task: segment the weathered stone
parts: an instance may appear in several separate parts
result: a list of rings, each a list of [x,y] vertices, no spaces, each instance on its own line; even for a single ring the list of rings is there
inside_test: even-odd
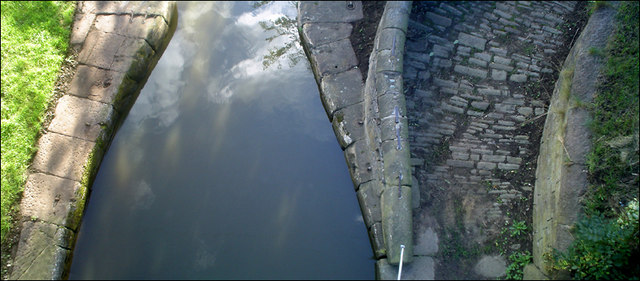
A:
[[[79,53],[77,61],[82,64],[92,65],[104,69],[111,69],[112,64],[116,55],[126,38],[124,36],[111,33],[107,33],[98,31],[95,31],[88,34],[81,52]]]
[[[35,170],[78,181],[82,180],[83,173],[85,172],[85,165],[91,153],[95,146],[94,142],[83,140],[51,132],[42,136],[38,142],[39,149],[34,158],[32,166]]]
[[[512,74],[509,79],[511,81],[515,82],[522,83],[527,81],[527,76],[522,74]]]
[[[487,71],[485,70],[473,68],[461,65],[457,65],[454,67],[454,71],[462,74],[476,77],[484,79],[487,75]]]
[[[386,249],[384,243],[384,237],[382,227],[382,222],[376,222],[370,228],[368,233],[369,237],[374,253],[375,258],[378,259],[386,255]]]
[[[442,102],[441,107],[444,111],[446,111],[459,114],[464,114],[465,109],[451,105],[445,102]]]
[[[469,63],[475,64],[482,67],[486,67],[487,66],[487,62],[476,58],[469,58]]]
[[[460,32],[458,38],[459,43],[463,45],[469,46],[480,50],[484,50],[487,40],[482,38],[477,37],[472,35]]]
[[[126,38],[114,56],[110,69],[121,72],[126,72],[129,77],[139,82],[143,81],[150,73],[151,67],[155,67],[155,63],[151,63],[153,59],[158,60],[158,57],[156,57],[155,52],[147,42],[146,40],[142,39]]]
[[[502,70],[500,70],[492,69],[492,79],[498,81],[505,81],[507,76],[507,72]]]
[[[40,173],[33,173],[28,178],[25,187],[21,204],[21,213],[23,217],[36,218],[45,222],[59,225],[63,225],[76,232],[79,225],[87,193],[84,187],[80,186],[80,182]]]
[[[447,27],[451,25],[451,19],[445,17],[431,12],[426,12],[426,18],[430,20],[435,24]]]
[[[412,229],[413,225],[411,202],[411,192],[410,187],[404,186],[400,187],[396,186],[390,186],[386,183],[381,198],[382,220],[382,225],[388,262],[391,264],[398,264],[400,261],[401,245],[404,245],[403,262],[410,263],[413,259],[413,233]]]
[[[489,107],[490,103],[489,102],[473,101],[472,103],[471,101],[471,106],[480,110],[485,110]]]
[[[371,227],[375,222],[381,222],[382,219],[380,205],[380,198],[382,191],[382,183],[376,180],[372,180],[361,184],[357,192],[357,196],[365,224],[367,228]]]
[[[119,92],[117,87],[121,84],[124,78],[124,73],[100,69],[99,68],[85,65],[79,65],[71,82],[69,90],[69,94],[94,100],[106,103],[112,103],[117,98],[116,96]]]
[[[509,66],[493,62],[489,64],[489,67],[494,69],[498,69],[506,71],[512,71],[514,68],[511,66]]]
[[[322,78],[321,87],[321,94],[320,96],[327,115],[332,120],[335,112],[340,109],[364,101],[363,91],[362,76],[358,69],[353,69],[344,72],[326,76]]]
[[[349,9],[346,2],[336,1],[304,1],[299,3],[298,12],[298,25],[301,26],[306,23],[320,22],[324,23],[331,22],[336,22],[340,23],[357,21],[363,18],[362,7],[362,3],[358,1],[353,1],[353,9]]]
[[[475,273],[487,278],[496,278],[504,276],[506,273],[506,263],[503,257],[499,256],[483,256],[474,267]]]
[[[352,24],[344,22],[340,23],[308,23],[303,25],[303,31],[309,43],[311,48],[324,44],[337,41],[342,39],[349,38],[352,31]]]
[[[402,73],[403,65],[403,55],[392,55],[391,50],[380,50],[377,54],[377,58],[375,68],[376,73],[388,71],[389,72],[393,72]]]
[[[484,61],[489,62],[491,60],[492,56],[491,54],[484,52],[482,53],[475,53],[473,56]]]
[[[384,178],[387,184],[398,186],[400,172],[403,175],[400,184],[406,186],[412,186],[411,170],[411,166],[409,162],[410,156],[408,144],[408,140],[402,140],[401,143],[402,149],[398,150],[397,147],[397,140],[382,141],[383,160],[384,168]]]
[[[453,167],[469,168],[473,168],[474,166],[474,162],[472,161],[468,161],[458,160],[448,159],[447,161],[446,159],[446,164]]]
[[[13,271],[10,279],[18,280],[27,280],[62,279],[66,262],[70,258],[71,252],[69,249],[74,238],[74,233],[63,227],[43,222],[26,221],[22,225],[18,250],[14,262]]]
[[[356,141],[364,139],[364,107],[362,102],[359,103],[354,104],[341,109],[335,112],[332,122],[332,126],[335,134],[342,149],[344,149],[352,143]]]
[[[516,170],[520,167],[519,166],[518,164],[504,163],[498,163],[498,168],[502,170]]]
[[[503,155],[490,155],[484,154],[482,155],[482,159],[483,161],[496,162],[504,162],[505,160],[505,156]]]
[[[317,65],[317,68],[321,77],[342,72],[352,68],[357,65],[357,60],[349,39],[344,39],[322,45],[315,48],[311,48],[311,57],[312,63]]]
[[[70,95],[66,95],[59,99],[55,112],[55,116],[48,128],[49,131],[58,133],[83,139],[90,141],[95,141],[103,138],[106,131],[102,128],[109,127],[113,127],[115,121],[113,117],[113,110],[111,105],[87,99],[80,98]]]
[[[435,274],[435,262],[432,257],[422,256],[415,256],[412,263],[407,264],[403,264],[401,279],[406,280],[434,280]],[[381,259],[377,261],[375,266],[376,270],[376,280],[396,280],[398,274],[399,266],[389,264],[386,259]]]
[[[427,227],[424,231],[417,233],[416,245],[414,247],[414,253],[417,255],[432,256],[438,253],[438,244],[439,242],[437,234],[431,227]]]
[[[407,125],[407,121],[406,117],[398,117],[398,123],[394,122],[396,121],[394,117],[386,117],[388,118],[383,118],[379,126],[380,130],[380,138],[382,141],[393,140],[397,140],[398,135],[402,140],[409,140],[409,134],[408,136],[409,129]]]
[[[492,170],[496,168],[496,163],[486,162],[479,162],[477,163],[477,167],[478,169],[487,170]]]
[[[408,25],[409,15],[411,7],[411,3],[404,1],[395,1],[391,2],[388,2],[384,12],[380,20],[379,26],[386,28],[395,28],[401,30],[406,33]]]
[[[492,95],[497,96],[501,95],[501,91],[496,89],[486,88],[479,88],[478,91],[479,94],[486,95]]]
[[[372,159],[371,153],[365,141],[356,141],[344,150],[345,159],[355,188],[358,188],[361,184],[369,181],[375,178],[374,174],[375,166],[374,168],[375,163]]]
[[[402,117],[407,117],[406,108],[406,101],[405,96],[395,91],[388,91],[381,95],[377,99],[379,108],[378,109],[380,118],[395,117],[395,110],[397,105],[399,116]],[[383,88],[377,88],[380,89],[385,89]]]

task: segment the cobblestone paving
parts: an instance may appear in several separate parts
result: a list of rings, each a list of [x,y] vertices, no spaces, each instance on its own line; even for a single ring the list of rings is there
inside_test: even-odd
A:
[[[407,36],[403,78],[409,121],[409,133],[412,162],[421,193],[421,209],[415,214],[414,223],[415,238],[436,231],[440,241],[452,241],[452,229],[463,225],[465,241],[472,241],[482,245],[492,244],[510,218],[507,210],[519,201],[531,200],[539,137],[526,127],[533,122],[544,122],[546,108],[559,67],[550,59],[559,49],[568,47],[562,39],[565,16],[574,11],[575,2],[457,2],[414,1]],[[439,273],[436,269],[436,280],[444,276]],[[521,245],[509,245],[514,249]]]

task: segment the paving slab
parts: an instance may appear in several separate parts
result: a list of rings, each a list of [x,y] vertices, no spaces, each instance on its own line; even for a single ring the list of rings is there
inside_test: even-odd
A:
[[[336,23],[308,23],[303,26],[303,32],[307,39],[308,37],[308,42],[312,48],[325,44],[347,38],[349,38],[352,32],[353,26],[349,23],[338,22]]]
[[[336,23],[353,22],[363,18],[362,7],[362,3],[359,1],[352,1],[353,6],[349,6],[349,1],[301,1],[299,8],[299,26],[309,23],[319,22],[324,23]]]
[[[109,104],[78,97],[71,95],[66,95],[59,99],[55,112],[54,118],[51,122],[48,128],[49,131],[94,142],[100,139],[104,139],[107,132],[103,128],[113,126],[115,121],[112,106]]]
[[[362,94],[363,89],[361,72],[357,69],[352,69],[347,71],[332,75],[328,75],[322,78],[321,87],[321,99],[326,112],[330,119],[333,120],[333,115],[337,110],[362,102],[364,98]]]
[[[33,173],[28,177],[23,194],[23,198],[28,198],[22,201],[20,208],[23,216],[29,218],[66,227],[74,231],[77,231],[87,195],[85,188],[81,186],[80,182],[41,173]]]
[[[38,171],[77,181],[81,181],[84,173],[89,156],[95,147],[95,143],[85,140],[55,133],[49,132],[41,137],[38,143],[38,151],[33,159],[32,168]]]

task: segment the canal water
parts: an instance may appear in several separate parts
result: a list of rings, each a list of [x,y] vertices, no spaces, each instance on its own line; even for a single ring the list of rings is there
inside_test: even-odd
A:
[[[266,39],[288,28],[259,23],[272,22],[281,16],[296,17],[296,8],[290,2],[275,2],[255,8],[253,2],[178,2],[179,22],[173,38],[105,155],[95,180],[77,240],[69,279],[374,279],[374,261],[366,230],[345,161],[320,100],[316,83],[299,46],[295,43],[283,56],[268,57],[269,68],[264,68],[264,55],[293,41],[287,33],[270,41]]]

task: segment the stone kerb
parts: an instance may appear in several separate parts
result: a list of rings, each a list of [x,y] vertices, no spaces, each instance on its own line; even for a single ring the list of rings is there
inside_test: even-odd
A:
[[[344,154],[354,185],[375,256],[390,268],[399,263],[400,255],[400,244],[405,245],[404,262],[411,262],[412,258],[412,180],[408,141],[408,130],[403,91],[402,70],[404,45],[411,2],[388,2],[379,25],[370,59],[368,77],[363,85],[360,72],[357,68],[357,62],[349,37],[353,27],[351,23],[362,18],[361,2],[355,0],[352,7],[348,7],[349,2],[309,2],[301,1],[299,7],[299,18],[298,23],[302,45],[310,61],[320,92],[322,102]]]
[[[57,102],[53,119],[38,142],[38,151],[33,160],[21,203],[22,229],[10,279],[62,279],[67,277],[74,245],[90,188],[102,158],[117,128],[127,114],[174,33],[177,23],[177,7],[175,2],[81,2],[77,4],[69,45],[78,53],[78,65],[68,90]]]
[[[364,92],[366,109],[365,111],[369,140],[373,144],[380,150],[382,166],[382,191],[381,198],[382,226],[385,248],[386,258],[379,260],[376,264],[376,274],[378,278],[386,278],[385,272],[392,271],[400,263],[401,248],[404,244],[403,263],[409,263],[413,261],[413,243],[412,200],[412,174],[411,170],[408,137],[408,127],[402,77],[403,67],[404,46],[409,16],[411,8],[411,2],[400,2],[388,1],[379,24],[370,61],[370,66]]]
[[[524,268],[524,279],[566,279],[570,277],[567,272],[553,271],[544,256],[552,253],[553,249],[565,251],[573,240],[569,230],[577,221],[582,209],[580,199],[586,191],[588,185],[586,169],[586,155],[591,149],[591,133],[587,126],[587,120],[592,118],[588,110],[575,105],[573,100],[579,100],[588,103],[593,101],[599,73],[605,62],[589,53],[590,48],[604,48],[614,29],[614,18],[617,8],[617,4],[613,8],[608,6],[597,10],[592,14],[566,59],[555,86],[544,128],[537,164],[533,214],[533,263]]]

